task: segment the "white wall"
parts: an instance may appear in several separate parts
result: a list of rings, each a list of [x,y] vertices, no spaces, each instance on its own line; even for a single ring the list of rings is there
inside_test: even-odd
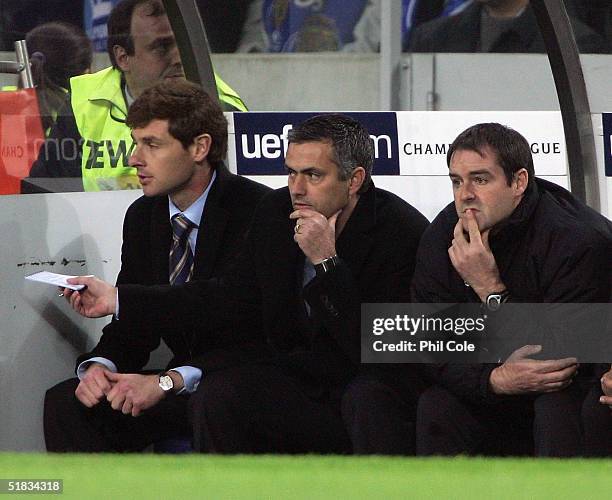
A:
[[[94,345],[105,322],[101,320],[87,320],[77,317],[52,287],[24,280],[25,276],[44,269],[65,274],[97,274],[113,282],[119,269],[122,218],[126,208],[141,193],[126,191],[122,192],[53,194],[6,196],[0,197],[0,254],[2,258],[0,269],[0,316],[2,320],[0,324],[0,421],[0,450],[23,450],[44,449],[42,434],[42,404],[45,390],[59,381],[73,375],[75,356]]]

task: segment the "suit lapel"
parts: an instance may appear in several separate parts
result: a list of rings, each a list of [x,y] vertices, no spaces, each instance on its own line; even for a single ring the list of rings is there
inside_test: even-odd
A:
[[[222,244],[224,232],[230,215],[227,209],[221,207],[221,200],[230,175],[225,167],[220,166],[216,168],[217,174],[215,181],[208,195],[202,216],[202,220],[198,232],[196,251],[194,258],[195,263],[194,274],[201,279],[206,279],[211,277],[215,266],[215,262],[219,251]]]
[[[277,263],[278,273],[277,277],[283,279],[282,283],[278,282],[286,292],[288,297],[293,296],[295,298],[301,295],[298,291],[301,287],[301,281],[304,259],[303,254],[299,248],[298,244],[293,240],[295,221],[288,218],[292,210],[289,196],[287,196],[287,202],[283,209],[279,214],[274,216],[274,225],[279,229],[275,232],[269,234],[278,234],[279,236],[273,246],[272,252]]]
[[[337,250],[338,254],[347,264],[355,276],[360,276],[360,272],[374,242],[372,235],[372,230],[376,224],[376,202],[375,189],[373,183],[366,193],[362,194],[355,208],[337,241]]]
[[[168,199],[165,195],[155,199],[152,209],[151,224],[150,233],[151,237],[150,242],[152,261],[152,271],[156,283],[167,284],[169,280],[169,254],[172,236],[172,232],[169,218]]]
[[[295,222],[288,217],[292,210],[288,189],[286,191],[286,200],[279,208],[278,212],[270,216],[269,225],[270,229],[265,232],[272,236],[265,247],[266,251],[265,260],[269,262],[267,267],[270,271],[270,287],[265,293],[271,297],[271,302],[279,305],[274,314],[274,330],[287,336],[304,341],[303,331],[306,327],[306,314],[301,292],[303,275],[304,257],[298,245],[293,239]]]

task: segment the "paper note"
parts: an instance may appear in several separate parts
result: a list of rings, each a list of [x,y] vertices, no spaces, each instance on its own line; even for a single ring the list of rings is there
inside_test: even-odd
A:
[[[49,284],[57,287],[66,288],[74,290],[80,290],[84,288],[84,285],[72,285],[67,283],[66,279],[77,277],[75,276],[66,275],[44,271],[24,277],[28,280]]]

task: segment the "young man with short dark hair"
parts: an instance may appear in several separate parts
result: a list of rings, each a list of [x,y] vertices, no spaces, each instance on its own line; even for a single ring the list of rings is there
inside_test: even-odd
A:
[[[122,263],[117,284],[147,285],[166,284],[178,285],[193,279],[207,279],[226,273],[242,250],[246,233],[255,207],[269,189],[252,181],[229,173],[223,163],[227,150],[227,122],[220,107],[198,85],[182,80],[173,80],[160,83],[144,91],[131,107],[126,120],[136,145],[128,163],[136,169],[145,194],[127,209],[123,232]],[[208,329],[204,335],[201,326],[179,317],[171,326],[154,336],[123,335],[121,323],[115,319],[105,327],[99,343],[92,351],[79,357],[77,364],[78,379],[70,379],[48,390],[45,401],[45,437],[48,451],[135,451],[163,438],[191,435],[187,414],[187,397],[195,391],[201,377],[201,369],[192,365],[191,359],[206,352],[219,350],[214,363],[224,364],[223,349],[250,343],[251,331],[236,329]],[[174,356],[163,375],[140,373],[161,339],[167,344]]]

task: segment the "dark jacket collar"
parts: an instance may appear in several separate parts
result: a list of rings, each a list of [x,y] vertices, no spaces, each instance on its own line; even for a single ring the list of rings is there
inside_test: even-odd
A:
[[[495,240],[510,233],[515,234],[527,225],[532,217],[540,198],[540,189],[538,186],[539,179],[534,178],[530,181],[529,185],[520,202],[508,218],[502,221],[494,227],[491,233],[492,240]]]
[[[366,192],[361,194],[354,209],[338,239],[338,245],[346,246],[345,239],[349,243],[362,234],[367,234],[376,224],[376,191],[373,182],[372,182]]]

